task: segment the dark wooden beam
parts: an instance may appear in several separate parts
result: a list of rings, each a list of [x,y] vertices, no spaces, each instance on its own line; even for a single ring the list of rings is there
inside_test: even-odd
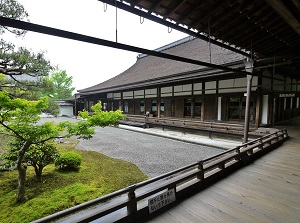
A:
[[[240,20],[243,18],[249,18],[252,20],[257,19],[255,20],[259,20],[262,18],[256,15],[266,15],[268,6],[266,5],[257,10],[253,11],[248,11],[244,10],[240,11],[241,6],[237,4],[234,5],[229,7],[225,8],[224,14],[219,17],[218,18],[216,26],[213,24],[215,32],[219,33],[226,32],[234,27],[236,27],[240,25]],[[231,13],[227,12],[231,11]]]
[[[265,0],[270,6],[271,7],[284,19],[289,26],[293,28],[296,33],[300,36],[300,24],[299,22],[288,9],[285,5],[281,0]]]
[[[185,4],[186,0],[180,1],[178,0],[174,3],[172,3],[172,8],[167,9],[169,10],[164,14],[165,17],[169,17],[171,14],[175,13],[178,9],[179,8],[184,4]]]
[[[93,37],[71,32],[53,28],[49,27],[21,21],[16,20],[3,17],[0,16],[0,26],[6,26],[35,32],[65,38],[93,44],[105,46],[109,47],[128,51],[141,53],[158,57],[187,63],[208,67],[220,70],[243,74],[247,75],[248,72],[238,70],[227,67],[220,65],[212,64],[204,62],[178,56],[164,53],[128,45],[106,40]]]
[[[244,51],[223,43],[219,41],[213,40],[215,39],[210,39],[206,36],[200,34],[178,25],[168,21],[162,19],[156,16],[149,14],[148,13],[125,4],[117,1],[116,3],[117,7],[121,9],[137,15],[146,18],[150,20],[161,24],[171,28],[195,37],[204,40],[208,42],[209,41],[213,44],[220,46],[224,48],[232,51],[238,53],[247,57],[251,57],[252,56],[248,53]],[[115,6],[115,1],[113,0],[98,0],[105,3],[106,3],[110,5]]]
[[[151,14],[156,8],[160,6],[161,2],[160,4],[160,1],[159,1],[155,3],[152,3],[152,5],[148,10],[148,14]]]

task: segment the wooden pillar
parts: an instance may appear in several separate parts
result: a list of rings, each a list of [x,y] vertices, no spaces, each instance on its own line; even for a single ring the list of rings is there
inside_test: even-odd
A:
[[[191,99],[191,118],[194,118],[195,117],[194,113],[195,109],[195,99],[193,96]]]
[[[249,74],[248,76],[247,74],[247,95],[246,100],[245,117],[244,135],[243,143],[247,143],[248,141],[249,123],[250,104],[251,90],[252,86],[252,82],[253,76]],[[250,73],[254,72],[253,71],[253,60],[248,60],[246,61],[245,62],[245,70]]]
[[[219,91],[218,92],[219,86],[219,82],[217,79],[216,84],[216,94],[215,98],[216,96],[215,101],[216,101],[215,106],[216,116],[215,114],[214,120],[218,120],[218,104],[219,106],[218,99],[219,101],[218,97]]]
[[[171,111],[172,115],[170,116],[175,117],[176,115],[176,111],[175,113],[176,108],[175,104],[174,91],[174,86],[172,86],[172,92],[171,107]]]
[[[201,121],[204,121],[205,111],[205,82],[202,82],[202,89],[201,102],[202,100],[201,109]]]
[[[195,104],[194,89],[194,85],[192,82],[191,86],[192,85],[191,93],[192,97],[191,102],[191,118],[195,118]]]
[[[256,108],[255,112],[256,110],[255,119],[255,127],[258,128],[260,123],[261,107],[261,94],[260,92],[256,99]]]
[[[74,114],[76,117],[77,119],[77,94],[74,95],[75,98],[74,111],[75,114]]]
[[[124,111],[124,107],[123,102],[124,104],[123,97],[123,92],[120,92],[120,104],[121,102],[120,106],[120,110],[123,111]]]
[[[161,102],[160,91],[160,87],[158,87],[157,90],[157,117],[160,118],[161,116],[160,112],[161,108]]]
[[[134,93],[134,89],[133,92],[133,113],[135,116],[136,112],[135,100]]]

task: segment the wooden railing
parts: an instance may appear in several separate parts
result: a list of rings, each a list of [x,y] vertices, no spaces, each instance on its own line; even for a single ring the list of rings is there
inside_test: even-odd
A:
[[[248,163],[250,160],[283,142],[288,136],[288,132],[284,129],[249,142],[230,150],[228,150],[216,155],[175,170],[151,179],[144,181],[104,196],[65,210],[35,221],[33,223],[49,222],[60,219],[60,222],[89,222],[103,217],[106,221],[113,222],[119,221],[122,222],[133,222],[142,216],[148,215],[148,200],[159,194],[172,189],[175,193],[176,199],[180,199],[188,193],[204,185],[211,183],[213,179],[223,175],[229,171],[236,170],[238,166]],[[60,218],[65,218],[65,221]]]
[[[148,117],[148,118],[142,115],[127,115],[123,122],[119,123],[124,124],[135,125],[137,126],[142,123],[148,126],[154,125],[163,127],[163,129],[166,127],[174,127],[184,129],[182,130],[189,129],[206,131],[209,133],[209,137],[211,137],[211,133],[225,133],[239,135],[244,135],[244,124],[238,124],[223,122],[211,122],[203,121],[195,119],[182,118],[162,117],[158,118],[156,117],[152,118]],[[251,131],[252,136],[253,135],[261,136],[262,135]],[[249,131],[255,130],[255,128],[250,128]]]
[[[124,120],[120,120],[119,123],[122,124],[126,124],[128,125],[141,127],[145,128],[149,127],[149,125],[145,116],[141,115],[127,115]]]

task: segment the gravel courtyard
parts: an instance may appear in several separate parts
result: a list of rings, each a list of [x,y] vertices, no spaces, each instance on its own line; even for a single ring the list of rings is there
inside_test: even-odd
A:
[[[103,128],[97,127],[95,130],[95,134],[91,140],[81,140],[75,149],[85,150],[89,150],[98,152],[113,158],[118,158],[133,163],[145,173],[150,178],[154,177],[208,157],[223,152],[224,150],[219,149],[208,146],[198,145],[165,138],[132,131],[120,128],[108,127]],[[42,122],[50,121],[59,122],[66,120],[76,122],[76,119],[62,117],[56,118],[47,118],[43,117],[41,121]]]
[[[154,136],[123,129],[110,127],[103,128],[96,128],[96,133],[92,139],[88,140],[83,140],[77,145],[76,149],[97,151],[110,157],[116,158],[128,161],[138,166],[147,176],[151,178],[200,160],[224,151],[224,150],[213,148],[208,146],[204,146],[187,143],[161,137]]]

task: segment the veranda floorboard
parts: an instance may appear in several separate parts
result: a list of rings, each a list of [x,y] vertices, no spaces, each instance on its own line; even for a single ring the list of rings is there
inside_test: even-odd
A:
[[[237,209],[233,208],[225,203],[221,202],[217,199],[216,199],[205,192],[201,194],[201,200],[206,203],[210,205],[219,211],[224,217],[224,215],[228,215],[227,219],[225,220],[229,220],[232,222],[236,222],[236,223],[240,222],[244,222],[239,219],[241,219],[239,215],[240,214],[238,210],[237,212]]]
[[[243,202],[248,204],[251,207],[255,209],[260,210],[264,213],[271,216],[276,216],[277,219],[282,219],[281,222],[298,222],[296,221],[286,221],[286,219],[293,219],[297,211],[285,201],[289,201],[287,197],[279,198],[276,196],[276,192],[271,192],[270,188],[268,192],[262,188],[258,188],[254,185],[250,183],[247,185],[245,182],[241,184],[241,181],[237,182],[238,185],[235,185],[234,183],[226,181],[227,182],[222,182],[222,187],[227,186],[227,189],[230,188],[229,191],[230,192],[237,195],[242,197]]]
[[[172,222],[189,222],[192,220],[195,222],[252,222],[296,223],[300,223],[300,136],[300,127],[291,130],[291,138],[278,148],[273,150],[223,179],[217,182],[200,192],[179,203],[179,204],[160,215],[157,219],[165,218]],[[155,218],[148,222],[159,222]],[[188,215],[189,213],[193,218]]]
[[[243,222],[281,222],[274,216],[270,216],[261,210],[256,208],[252,203],[247,202],[247,201],[244,197],[234,194],[230,194],[230,193],[226,191],[227,193],[225,196],[225,197],[228,201],[232,200],[237,203],[238,203],[236,208],[237,208],[244,211],[239,215],[239,217]],[[252,217],[252,220],[248,218],[248,214],[249,215]],[[247,214],[244,213],[247,211]]]
[[[222,204],[219,204],[225,207],[223,208],[229,207],[233,209],[234,211],[236,219],[237,218],[242,222],[255,222],[259,223],[260,222],[264,222],[274,220],[272,219],[266,219],[265,215],[257,211],[255,215],[253,215],[253,209],[250,207],[244,204],[239,196],[232,194],[229,193],[225,190],[212,186],[212,187],[205,191],[205,194],[218,201]]]

